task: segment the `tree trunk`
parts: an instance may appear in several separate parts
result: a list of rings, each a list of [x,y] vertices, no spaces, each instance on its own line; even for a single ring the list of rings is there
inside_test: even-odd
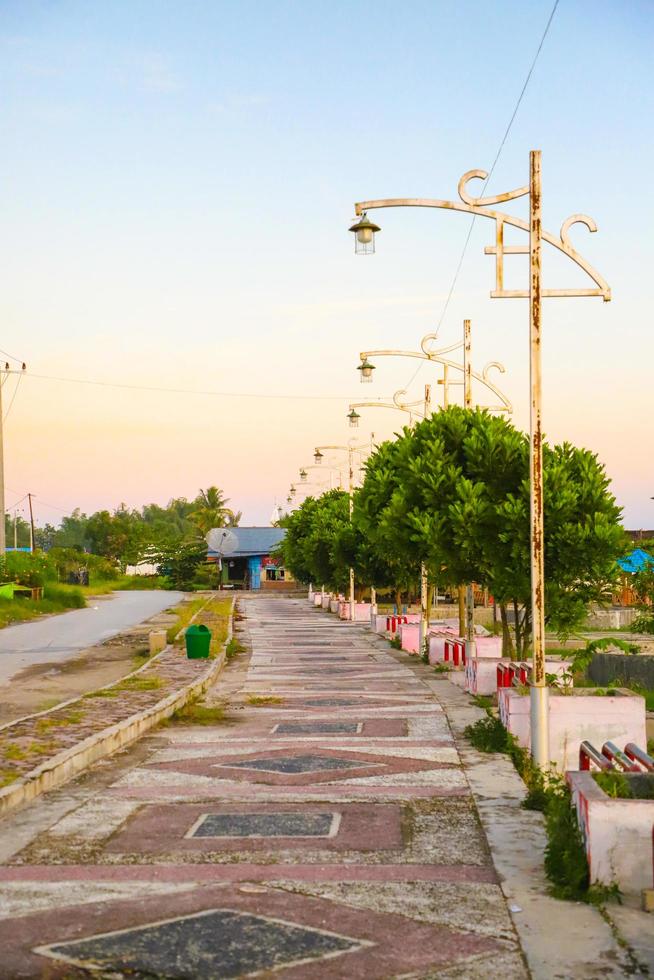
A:
[[[506,605],[503,603],[499,605],[502,625],[502,655],[508,657],[513,658],[514,654],[514,647],[508,620]]]
[[[520,620],[518,602],[514,598],[513,602],[514,624],[515,638],[516,656],[518,660],[522,659],[522,638],[520,624]]]
[[[395,588],[395,597],[396,613],[399,615],[402,611],[402,592],[401,588]]]
[[[458,607],[459,629],[459,636],[462,637],[465,635],[465,630],[466,626],[465,621],[465,586],[458,586]]]

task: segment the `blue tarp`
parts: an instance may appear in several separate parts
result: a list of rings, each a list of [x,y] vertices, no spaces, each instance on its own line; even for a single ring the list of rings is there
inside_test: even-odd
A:
[[[654,557],[647,552],[641,549],[636,549],[627,556],[617,561],[618,565],[626,572],[634,574],[639,572],[649,566],[654,567]]]

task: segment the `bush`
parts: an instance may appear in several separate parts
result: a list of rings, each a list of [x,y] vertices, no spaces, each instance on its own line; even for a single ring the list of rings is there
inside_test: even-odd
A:
[[[44,602],[51,603],[56,603],[59,608],[83,608],[87,605],[84,594],[80,588],[72,586],[57,585],[53,583],[47,583],[44,588]]]
[[[6,582],[14,582],[24,586],[33,588],[42,587],[46,581],[56,580],[56,566],[44,552],[29,553],[19,552],[8,552],[3,561],[0,557],[0,580]]]

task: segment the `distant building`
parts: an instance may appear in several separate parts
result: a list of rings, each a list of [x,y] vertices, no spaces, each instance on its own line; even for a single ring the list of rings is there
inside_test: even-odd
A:
[[[286,529],[277,527],[239,527],[230,528],[231,534],[236,537],[236,547],[229,547],[229,553],[222,556],[222,573],[221,580],[223,587],[250,590],[285,591],[293,580],[291,575],[285,568],[282,561],[272,555],[275,550],[286,534]],[[210,548],[207,557],[209,562],[217,562],[221,556]]]

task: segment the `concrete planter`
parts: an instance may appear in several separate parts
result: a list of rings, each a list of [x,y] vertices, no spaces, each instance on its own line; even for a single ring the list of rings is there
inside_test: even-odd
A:
[[[338,613],[340,603],[339,599],[330,599],[329,610],[332,613]]]
[[[475,643],[475,654],[476,658],[494,658],[498,659],[502,657],[502,636],[476,636],[474,641]]]
[[[566,695],[550,691],[549,704],[550,734],[550,759],[561,771],[578,770],[580,744],[584,739],[602,746],[608,739],[622,745],[632,741],[638,745],[646,745],[645,718],[645,699],[627,690],[618,690],[615,696],[594,695],[587,689],[578,689]],[[530,694],[521,694],[516,688],[503,688],[498,691],[498,703],[500,719],[508,731],[512,733],[523,747],[530,748]]]
[[[388,616],[387,614],[377,614],[371,617],[371,626],[374,632],[382,635],[386,633]]]
[[[401,645],[401,649],[407,652],[417,654],[419,651],[419,644],[420,624],[418,623],[401,624],[398,629],[398,633],[400,637]]]
[[[470,658],[466,664],[465,677],[465,688],[470,694],[489,696],[494,695],[497,690],[497,667],[499,663],[510,663],[508,659],[486,657],[488,658]]]
[[[370,622],[370,603],[354,603],[354,622]],[[350,604],[348,600],[344,600],[339,602],[338,614],[340,619],[350,621]]]
[[[322,594],[321,605],[324,610],[329,610],[329,606],[331,599],[330,593]]]
[[[430,631],[429,640],[429,663],[435,665],[444,661],[445,651],[445,641],[456,635],[457,631],[453,628],[444,628],[440,627],[435,631]]]
[[[644,888],[652,888],[654,881],[654,865],[652,845],[652,829],[654,825],[654,800],[615,799],[607,796],[597,784],[589,772],[570,772],[567,777],[584,839],[592,883],[598,882],[608,885],[616,882],[622,892],[639,894]]]
[[[313,599],[313,603],[315,607],[321,607],[322,605],[322,594],[320,593],[314,593]]]

